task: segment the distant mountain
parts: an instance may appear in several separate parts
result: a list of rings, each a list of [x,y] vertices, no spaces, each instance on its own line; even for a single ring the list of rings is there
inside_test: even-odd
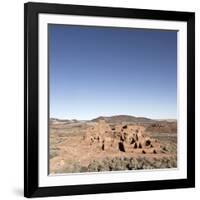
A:
[[[101,120],[103,120],[110,124],[140,124],[146,127],[146,131],[148,132],[157,133],[177,133],[177,120],[173,119],[161,119],[155,120],[157,119],[153,119],[142,117],[138,117],[127,115],[116,115],[114,116],[102,116],[95,118],[91,120],[81,120],[71,119],[73,120],[64,119],[50,118],[50,123],[51,125],[55,125],[74,124],[91,123],[98,122]]]
[[[138,117],[127,115],[114,115],[116,116],[104,117],[106,116],[101,116],[97,118],[90,120],[93,122],[98,122],[100,120],[104,120],[108,123],[123,123],[121,122],[126,123],[152,123],[157,121],[148,118],[142,117]]]
[[[173,119],[166,119],[158,120],[142,117],[138,117],[127,115],[117,115],[108,117],[103,116],[90,120],[93,122],[97,122],[100,120],[104,120],[108,123],[113,124],[123,124],[121,123],[128,124],[140,124],[146,127],[146,131],[148,132],[157,133],[177,133],[177,120]]]

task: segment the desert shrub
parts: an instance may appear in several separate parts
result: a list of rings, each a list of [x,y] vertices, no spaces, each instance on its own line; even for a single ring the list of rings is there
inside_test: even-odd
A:
[[[89,172],[110,171],[132,170],[151,169],[173,168],[177,167],[177,161],[176,157],[172,157],[154,158],[150,158],[139,156],[141,157],[134,158],[136,157],[125,157],[119,158],[121,157],[110,158],[106,158],[102,160],[95,160],[91,161],[87,167],[85,166],[81,166],[79,162],[69,164],[65,167],[61,169],[56,173],[70,173]]]
[[[74,163],[72,167],[72,173],[74,173],[81,172],[81,168],[82,168],[79,163]]]
[[[99,171],[100,171],[100,167],[101,169],[99,162],[95,160],[93,160],[88,166],[88,171],[92,172]]]
[[[80,172],[87,172],[88,170],[88,168],[84,166],[83,165],[80,169]]]
[[[130,158],[129,163],[127,165],[127,169],[130,170],[137,169],[138,162],[137,159],[134,158]]]
[[[136,158],[130,157],[131,158],[126,157],[122,158],[116,157],[117,158],[108,159],[108,158],[102,161],[94,161],[88,165],[88,171],[110,171],[127,170],[131,170],[150,169],[154,169],[169,168],[173,168],[177,167],[177,162],[176,157],[172,157],[168,158],[169,157],[159,158],[152,158],[140,157]]]
[[[82,171],[83,170],[82,167],[79,162],[75,162],[73,163],[66,163],[63,168],[62,166],[60,169],[57,169],[57,173],[78,173]]]
[[[50,156],[50,160],[51,159],[55,157],[59,155],[58,154],[56,150],[51,150],[50,153],[49,158]]]

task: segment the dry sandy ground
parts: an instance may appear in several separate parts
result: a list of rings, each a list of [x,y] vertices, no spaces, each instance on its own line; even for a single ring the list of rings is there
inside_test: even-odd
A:
[[[132,152],[125,152],[108,150],[103,152],[101,149],[95,148],[86,144],[83,138],[86,132],[86,128],[91,125],[91,123],[79,122],[73,122],[75,123],[51,124],[50,127],[49,142],[50,146],[49,149],[49,170],[50,174],[61,173],[81,172],[92,171],[123,170],[128,169],[127,166],[130,166],[130,162],[134,162],[134,166],[136,161],[138,166],[142,167],[135,167],[129,168],[130,169],[161,168],[172,167],[176,167],[176,153],[177,133],[150,133],[150,136],[159,140],[162,145],[164,149],[163,153],[152,154],[142,154],[140,149],[137,149]],[[115,167],[110,167],[111,165],[115,165]],[[140,163],[144,163],[141,165]],[[165,163],[163,166],[163,162]]]

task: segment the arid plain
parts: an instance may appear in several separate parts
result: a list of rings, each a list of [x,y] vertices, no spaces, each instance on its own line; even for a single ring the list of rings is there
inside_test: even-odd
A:
[[[101,117],[91,120],[61,120],[51,118],[49,122],[49,173],[52,174],[70,173],[91,172],[107,171],[130,170],[153,169],[173,168],[177,168],[177,121],[168,119],[162,120],[155,120],[147,118],[124,115],[116,115],[118,116],[105,117]]]

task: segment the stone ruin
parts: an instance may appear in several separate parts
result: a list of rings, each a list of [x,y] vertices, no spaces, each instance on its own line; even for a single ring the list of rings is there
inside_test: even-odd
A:
[[[111,126],[103,120],[101,120],[95,125],[91,126],[87,128],[85,138],[84,136],[84,141],[86,141],[88,145],[92,147],[97,148],[103,151],[108,151],[106,150],[112,151],[119,152],[136,152],[145,154],[148,153],[154,153],[154,154],[163,152],[161,150],[161,148],[160,143],[155,139],[151,138],[146,134],[145,133],[145,129],[143,126],[137,125],[121,125]]]

